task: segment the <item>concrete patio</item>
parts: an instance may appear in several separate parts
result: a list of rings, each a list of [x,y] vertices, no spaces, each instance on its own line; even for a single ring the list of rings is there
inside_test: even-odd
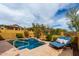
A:
[[[0,56],[14,56],[19,55],[19,50],[13,46],[9,43],[5,41],[0,41]]]
[[[68,47],[65,49],[55,49],[49,46],[49,42],[45,42],[47,43],[43,45],[38,47],[31,50],[27,49],[28,48],[20,50],[19,50],[16,48],[12,46],[12,45],[5,41],[0,41],[0,56],[17,56],[15,55],[22,56],[73,56],[73,53],[70,47]]]
[[[24,49],[22,53],[27,51],[29,53],[25,53],[21,55],[28,56],[72,56],[73,54],[71,48],[68,48],[64,50],[65,49],[60,49],[58,50],[53,48],[49,46],[49,43],[46,43],[46,44],[39,47],[35,48],[31,50]]]

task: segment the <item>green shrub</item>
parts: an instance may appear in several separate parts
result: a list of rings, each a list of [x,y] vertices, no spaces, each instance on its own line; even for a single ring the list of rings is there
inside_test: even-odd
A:
[[[71,43],[73,43],[75,39],[74,37],[71,37]]]
[[[53,40],[51,41],[57,41],[55,40],[61,36],[55,35],[53,35],[52,38]]]
[[[35,37],[40,38],[40,34],[38,33],[34,33],[35,35]]]
[[[53,41],[56,41],[57,37],[53,37]]]
[[[0,41],[5,40],[0,34]]]
[[[47,41],[51,41],[52,39],[52,35],[47,35],[46,40]]]
[[[24,31],[25,38],[26,36],[28,39],[29,35],[28,31]]]
[[[23,38],[23,35],[21,33],[17,33],[16,36],[18,38]]]

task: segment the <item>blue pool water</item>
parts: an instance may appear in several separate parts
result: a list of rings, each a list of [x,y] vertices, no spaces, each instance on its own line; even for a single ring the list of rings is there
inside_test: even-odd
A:
[[[33,38],[29,38],[28,40],[19,41],[19,40],[15,42],[15,47],[16,47],[20,50],[25,48],[32,49],[42,45],[46,43],[42,42],[41,42]]]

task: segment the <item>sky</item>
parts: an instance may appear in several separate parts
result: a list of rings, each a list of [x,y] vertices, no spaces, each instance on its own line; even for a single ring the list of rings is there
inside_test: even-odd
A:
[[[72,3],[74,4],[70,3],[25,3],[27,4],[23,3],[4,3],[0,4],[0,24],[4,24],[8,25],[13,24],[17,24],[24,27],[31,27],[32,25],[32,23],[44,24],[44,25],[54,28],[56,28],[69,29],[67,24],[69,21],[67,17],[64,15],[66,15],[66,11],[67,13],[70,9],[76,7],[74,8],[78,8],[79,3],[78,5],[78,3]]]

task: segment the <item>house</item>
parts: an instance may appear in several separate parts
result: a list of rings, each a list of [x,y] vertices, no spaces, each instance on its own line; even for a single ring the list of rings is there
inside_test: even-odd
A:
[[[14,25],[0,25],[0,30],[6,30],[4,29],[11,30],[23,30],[25,29],[20,26],[16,24],[12,24]]]
[[[0,25],[0,34],[4,39],[8,40],[10,40],[14,39],[12,40],[16,39],[16,34],[19,33],[23,35],[23,37],[25,37],[24,32],[25,29],[22,27],[16,24],[12,24],[14,25]]]

